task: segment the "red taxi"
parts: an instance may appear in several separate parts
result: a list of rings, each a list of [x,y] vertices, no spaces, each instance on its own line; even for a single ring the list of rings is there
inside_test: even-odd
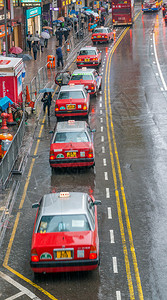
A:
[[[95,164],[95,160],[93,140],[93,134],[94,130],[91,131],[88,125],[85,121],[78,121],[70,120],[65,122],[58,122],[55,132],[54,132],[50,147],[50,157],[49,161],[52,168],[71,167],[87,167],[85,166],[93,167]]]
[[[101,51],[98,50],[97,47],[86,46],[86,47],[81,48],[78,57],[77,55],[76,63],[78,68],[85,66],[86,67],[92,67],[99,66],[101,63]]]
[[[55,116],[58,117],[80,116],[87,116],[89,112],[90,98],[90,97],[83,85],[78,85],[76,86],[73,84],[69,85],[66,85],[61,87],[55,104]]]
[[[85,88],[89,94],[96,94],[101,88],[102,80],[102,76],[94,69],[81,68],[83,69],[81,70],[76,69],[72,74],[69,84],[73,84],[72,83],[76,85],[84,84]]]
[[[97,210],[96,204],[97,205],[101,204],[101,201],[97,200],[85,193],[67,192],[63,192],[59,193],[55,193],[44,195],[40,202],[32,205],[33,208],[38,208],[35,220],[32,238],[31,251],[31,258],[30,265],[34,273],[68,272],[77,271],[89,271],[97,268],[99,264],[99,240],[98,233]]]
[[[100,28],[96,28],[94,29],[94,33],[92,35],[91,39],[93,43],[94,44],[103,42],[110,43],[108,42],[113,41],[114,37],[113,33],[109,27],[102,27]]]

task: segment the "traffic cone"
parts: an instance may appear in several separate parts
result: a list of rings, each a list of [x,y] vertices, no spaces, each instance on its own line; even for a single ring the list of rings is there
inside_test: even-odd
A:
[[[6,120],[9,116],[10,115],[6,113],[2,113],[1,115],[2,119],[2,125],[1,129],[6,130],[8,129]]]
[[[67,46],[67,52],[70,52],[70,46],[68,41]]]
[[[26,103],[29,104],[31,102],[29,90],[27,84],[26,86]]]
[[[9,106],[8,111],[9,117],[7,119],[7,124],[10,125],[16,125],[16,123],[13,119],[13,116],[11,106],[9,102]]]

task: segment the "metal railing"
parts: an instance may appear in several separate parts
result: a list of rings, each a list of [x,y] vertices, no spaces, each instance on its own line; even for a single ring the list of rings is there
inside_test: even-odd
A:
[[[8,149],[8,150],[0,163],[0,187],[3,189],[9,176],[14,166],[16,160],[18,156],[22,142],[23,136],[24,136],[25,128],[24,113],[18,129]]]

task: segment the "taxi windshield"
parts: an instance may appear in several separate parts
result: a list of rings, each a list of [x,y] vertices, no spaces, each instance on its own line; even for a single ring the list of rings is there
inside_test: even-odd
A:
[[[79,91],[75,90],[77,91],[61,91],[59,94],[58,99],[71,99],[69,98],[73,99],[76,99],[85,98],[85,96],[83,92],[84,91]]]
[[[94,30],[94,33],[108,33],[107,29],[103,28],[102,30],[102,28],[98,28]]]
[[[37,233],[47,233],[64,232],[68,231],[69,232],[86,231],[90,231],[90,225],[86,216],[87,215],[81,214],[77,214],[79,215],[56,215],[42,216]]]
[[[64,143],[75,142],[73,143],[78,142],[89,142],[88,136],[87,136],[86,132],[60,132],[56,133],[54,144],[55,143]]]
[[[91,74],[83,74],[79,73],[81,74],[73,74],[71,80],[93,80],[93,75]]]
[[[95,50],[90,50],[92,49],[88,50],[81,50],[79,53],[79,55],[96,55],[97,54]]]

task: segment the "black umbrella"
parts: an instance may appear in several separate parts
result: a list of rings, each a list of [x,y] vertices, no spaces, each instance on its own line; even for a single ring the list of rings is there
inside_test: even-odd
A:
[[[27,61],[32,60],[32,56],[28,54],[20,54],[17,56],[23,59],[23,61]]]

